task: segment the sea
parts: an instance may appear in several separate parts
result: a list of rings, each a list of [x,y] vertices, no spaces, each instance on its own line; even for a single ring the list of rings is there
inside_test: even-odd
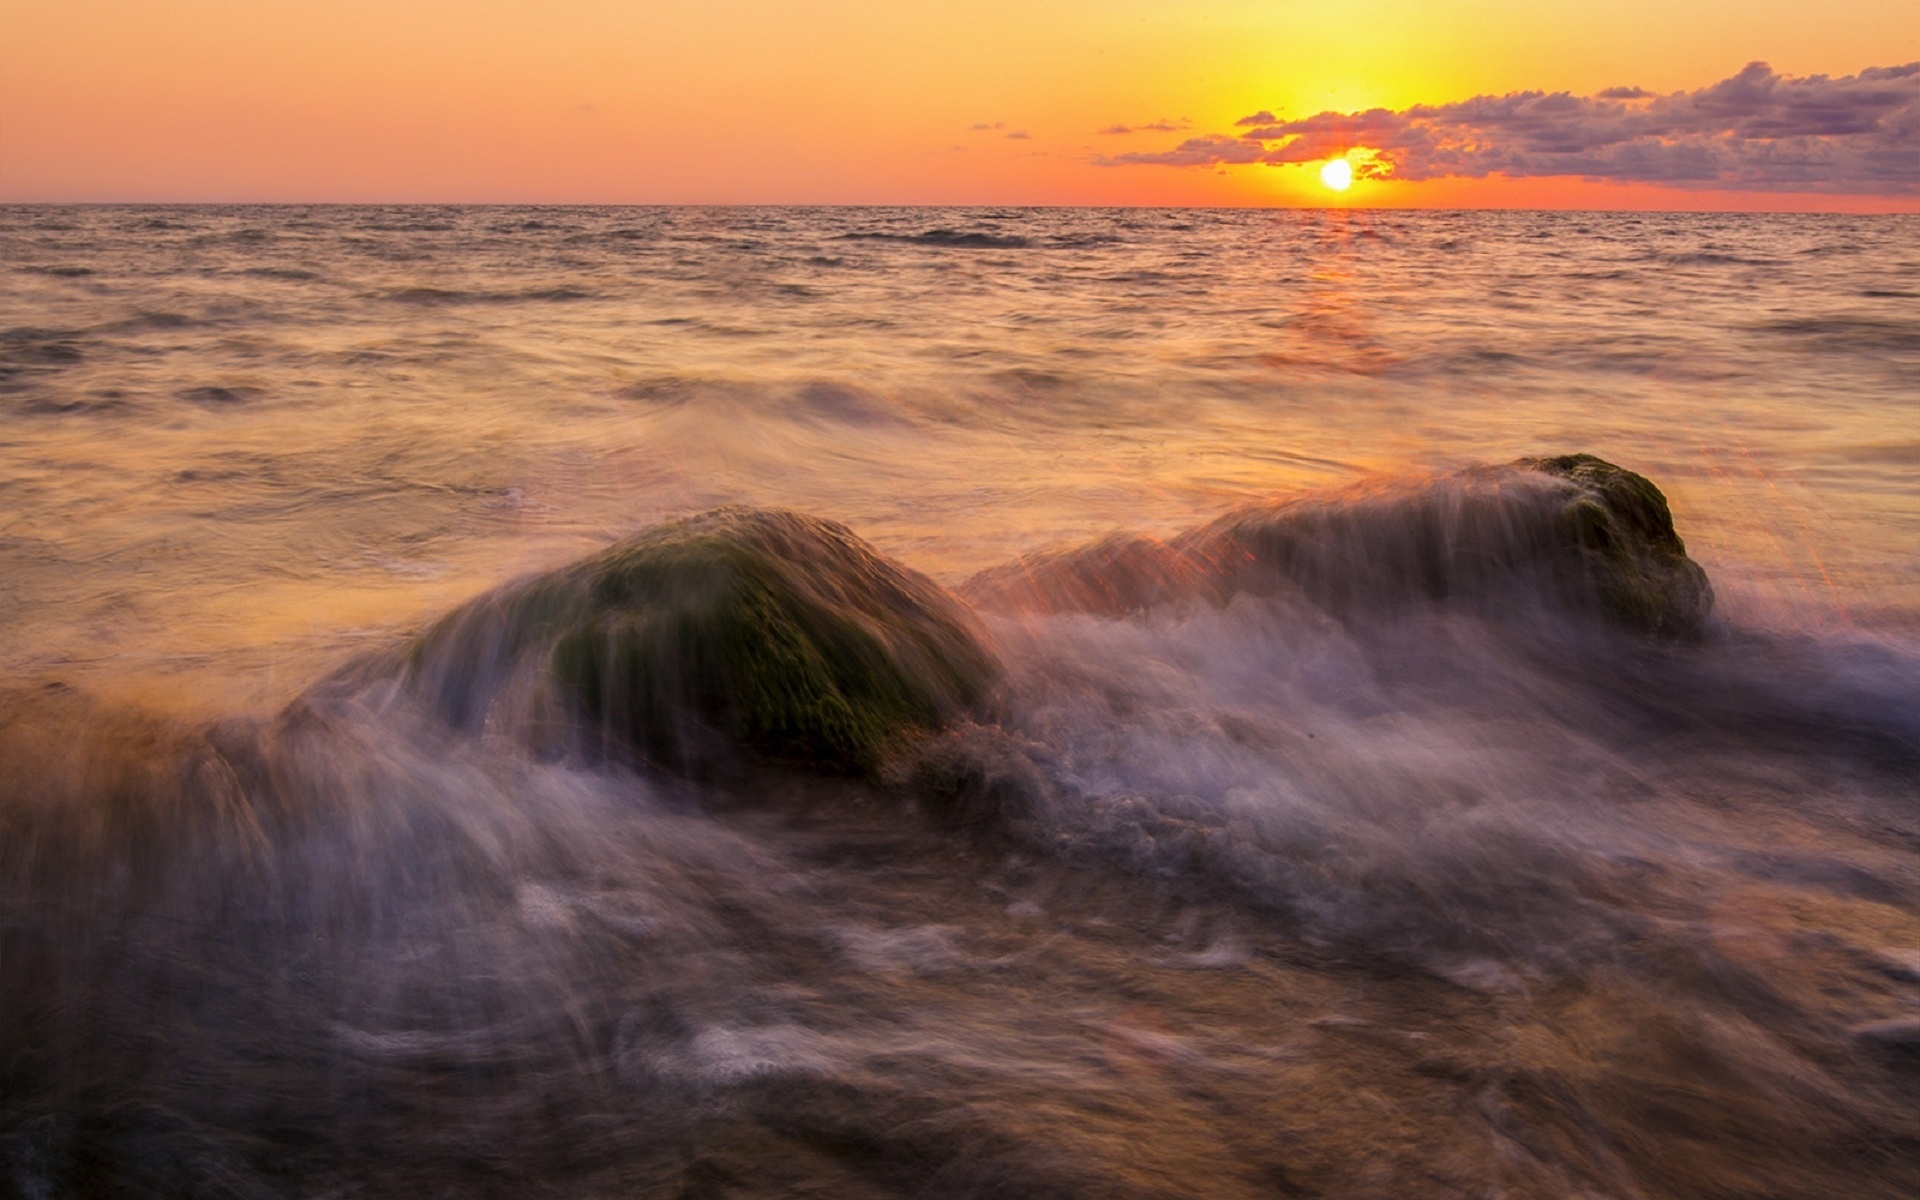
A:
[[[361,206],[0,206],[0,1190],[24,1197],[1912,1197],[1920,1187],[1920,216],[1473,211]],[[450,720],[387,671],[436,620],[652,528],[727,505],[818,517],[953,598],[999,671],[991,702],[864,774],[755,763],[701,773],[535,737],[511,719]],[[1525,590],[1340,606],[1321,593],[1190,596],[1076,609],[996,606],[982,585],[1080,546],[1159,545],[1239,510],[1356,514],[1437,561],[1475,551],[1435,510],[1516,459],[1589,453],[1652,480],[1714,596],[1705,627],[1683,638],[1618,627]],[[1365,592],[1386,542],[1370,534],[1321,565]],[[994,801],[956,822],[936,759]]]

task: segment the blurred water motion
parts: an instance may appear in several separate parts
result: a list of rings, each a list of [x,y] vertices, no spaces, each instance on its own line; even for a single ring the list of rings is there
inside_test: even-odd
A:
[[[22,1196],[391,1194],[1906,1197],[1920,1176],[1920,426],[1920,220],[1846,217],[938,210],[0,208],[0,1175]],[[659,605],[660,587],[552,571],[672,517],[741,502],[812,512],[870,541],[853,554],[794,553],[800,598],[853,614],[835,625],[738,564],[689,590],[789,623],[748,655],[895,700],[933,660],[862,591],[915,598],[995,663],[991,694],[899,710],[913,730],[830,771],[793,763],[789,730],[730,761],[611,750],[547,653],[583,620],[596,653],[629,654],[589,607]],[[1534,570],[1542,486],[1471,466],[1593,451],[1653,479],[1716,599],[1703,630],[1618,620]],[[1253,585],[1230,553],[1281,555],[1280,583]],[[696,718],[727,734],[727,699],[695,687]]]

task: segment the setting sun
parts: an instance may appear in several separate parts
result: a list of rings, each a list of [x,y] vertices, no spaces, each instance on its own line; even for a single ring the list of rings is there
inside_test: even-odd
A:
[[[1320,169],[1319,178],[1324,186],[1335,191],[1346,191],[1353,183],[1353,173],[1351,164],[1344,158],[1336,158],[1325,163]]]

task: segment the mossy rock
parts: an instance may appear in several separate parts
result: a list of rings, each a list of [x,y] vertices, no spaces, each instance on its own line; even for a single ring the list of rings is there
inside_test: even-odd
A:
[[[1687,556],[1663,493],[1647,478],[1586,453],[1519,460],[1513,466],[1545,475],[1572,485],[1556,516],[1561,567],[1572,572],[1566,583],[1589,594],[1607,618],[1626,627],[1654,634],[1687,635],[1698,633],[1712,609],[1713,593],[1705,571]]]
[[[749,757],[836,774],[868,773],[900,740],[938,728],[983,701],[998,671],[962,607],[934,582],[888,559],[840,525],[787,512],[729,507],[653,528],[588,560],[482,597],[428,632],[415,649],[410,674],[436,694],[455,723],[480,724],[490,696],[529,676],[532,662],[562,708],[606,745],[623,748],[658,766],[699,771]]]
[[[1469,469],[1414,485],[1364,490],[1326,500],[1292,501],[1233,514],[1173,541],[1188,561],[1218,565],[1192,574],[1216,577],[1215,594],[1264,591],[1284,585],[1339,615],[1395,607],[1411,600],[1462,605],[1499,613],[1543,600],[1555,608],[1596,616],[1611,625],[1658,636],[1693,636],[1700,631],[1712,607],[1712,591],[1704,571],[1687,556],[1662,492],[1647,478],[1591,455],[1576,454]]]
[[[1042,553],[981,573],[962,586],[963,594],[983,606],[1015,611],[1085,611],[1117,616],[1183,602],[1229,603],[1238,595],[1293,595],[1341,618],[1394,612],[1414,604],[1462,606],[1497,615],[1546,607],[1592,615],[1617,626],[1667,637],[1697,633],[1712,607],[1706,573],[1687,557],[1661,492],[1646,478],[1586,454],[1475,468],[1410,483],[1371,484],[1331,495],[1295,498],[1241,509],[1167,540],[1115,537],[1072,550]]]

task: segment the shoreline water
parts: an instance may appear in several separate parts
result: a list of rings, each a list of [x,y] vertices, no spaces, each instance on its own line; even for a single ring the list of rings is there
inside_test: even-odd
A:
[[[1920,558],[1909,383],[1920,360],[1920,223],[1823,219],[971,212],[956,237],[926,211],[508,211],[262,213],[26,210],[0,208],[0,413],[0,979],[0,1168],[23,1195],[624,1192],[670,1195],[1906,1196],[1920,1145]],[[1617,527],[1556,523],[1561,485],[1487,466],[1583,449],[1651,478],[1714,595],[1704,625],[1632,615],[1640,566],[1603,587],[1593,574]],[[720,553],[657,570],[642,548],[686,514],[733,504],[814,513],[867,548],[792,554],[771,590],[719,591],[820,640],[700,624]],[[886,579],[991,652],[993,685],[914,693],[875,664],[922,671],[947,634],[891,625],[861,589]],[[844,723],[830,695],[795,717],[729,708],[768,661],[888,716],[887,734]],[[691,597],[686,625],[647,625],[660,597]],[[789,760],[826,746],[851,757],[827,772]],[[571,671],[572,643],[607,669]]]

